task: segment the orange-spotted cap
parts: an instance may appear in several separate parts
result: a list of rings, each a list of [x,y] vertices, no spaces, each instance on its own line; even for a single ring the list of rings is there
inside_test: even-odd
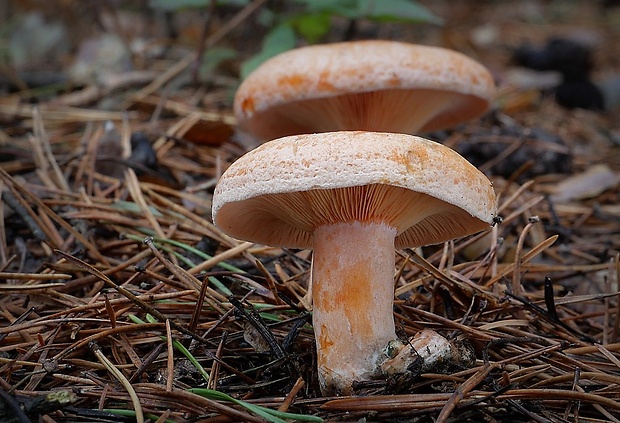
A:
[[[346,130],[358,130],[409,133],[445,128],[478,117],[486,111],[495,94],[493,77],[484,66],[463,54],[447,49],[392,41],[370,40],[309,46],[288,51],[266,61],[247,77],[238,89],[234,101],[234,112],[242,127],[260,139],[267,140],[294,134]]]
[[[395,247],[400,248],[435,244],[483,230],[489,227],[496,212],[496,198],[491,183],[486,176],[453,150],[441,144],[412,135],[355,131],[296,135],[267,142],[242,156],[227,169],[218,181],[213,198],[213,222],[230,236],[267,245],[295,248],[313,248],[313,229],[323,225],[347,221],[380,222],[396,228]]]

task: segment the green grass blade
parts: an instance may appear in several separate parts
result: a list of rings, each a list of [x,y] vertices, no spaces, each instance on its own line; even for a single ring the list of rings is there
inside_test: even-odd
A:
[[[206,381],[208,382],[210,378],[210,375],[187,348],[177,340],[173,339],[172,341],[173,347],[184,355],[194,366],[199,372]],[[145,322],[140,319],[136,316],[129,314],[129,318],[134,322],[144,324]],[[146,319],[148,323],[158,323],[158,320],[149,314],[147,314]],[[167,339],[164,337],[159,337],[163,340]]]
[[[219,391],[202,388],[191,388],[188,391],[209,399],[233,402],[233,403],[245,408],[249,411],[258,415],[273,423],[286,423],[285,419],[289,419],[306,422],[319,423],[323,421],[320,417],[304,415],[294,413],[282,412],[265,407],[245,402],[246,401],[239,400]]]

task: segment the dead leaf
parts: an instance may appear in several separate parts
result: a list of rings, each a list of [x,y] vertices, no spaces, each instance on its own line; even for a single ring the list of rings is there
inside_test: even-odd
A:
[[[580,200],[595,197],[603,192],[616,186],[620,181],[620,174],[611,170],[607,165],[600,164],[592,166],[584,172],[569,177],[556,185],[552,192],[551,200],[555,202],[568,202],[574,200]]]

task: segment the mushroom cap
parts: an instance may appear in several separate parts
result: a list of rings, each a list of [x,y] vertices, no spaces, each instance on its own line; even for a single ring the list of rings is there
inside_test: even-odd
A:
[[[416,133],[420,130],[432,130],[444,128],[478,117],[486,111],[495,93],[494,79],[484,66],[462,54],[448,49],[392,41],[368,40],[309,46],[287,51],[266,61],[245,79],[235,95],[234,109],[237,119],[246,130],[262,139],[272,139],[292,134],[347,130]]]
[[[313,229],[323,225],[349,221],[384,223],[396,228],[395,247],[400,248],[435,244],[483,230],[489,227],[496,212],[496,199],[491,183],[486,176],[453,150],[441,144],[418,137],[402,134],[344,131],[340,132],[297,135],[270,141],[247,153],[231,165],[218,181],[213,198],[213,222],[232,237],[268,245],[295,248],[313,248]]]

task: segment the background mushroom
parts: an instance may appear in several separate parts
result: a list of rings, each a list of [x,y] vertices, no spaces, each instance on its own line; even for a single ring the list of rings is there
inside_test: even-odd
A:
[[[401,134],[358,132],[337,132],[293,136],[268,142],[251,151],[232,164],[220,178],[213,197],[213,218],[216,225],[233,237],[273,246],[313,249],[313,321],[317,347],[320,384],[323,393],[350,393],[354,382],[381,377],[380,365],[386,358],[384,351],[389,342],[396,339],[393,316],[395,249],[438,243],[488,228],[495,213],[495,196],[489,179],[450,148],[418,137]]]
[[[360,130],[414,134],[421,131],[445,128],[478,117],[486,111],[495,92],[493,78],[484,66],[460,53],[442,48],[417,45],[399,42],[374,40],[337,43],[300,48],[283,53],[265,62],[245,79],[237,91],[234,102],[235,115],[243,127],[263,141],[293,134],[349,130]]]

